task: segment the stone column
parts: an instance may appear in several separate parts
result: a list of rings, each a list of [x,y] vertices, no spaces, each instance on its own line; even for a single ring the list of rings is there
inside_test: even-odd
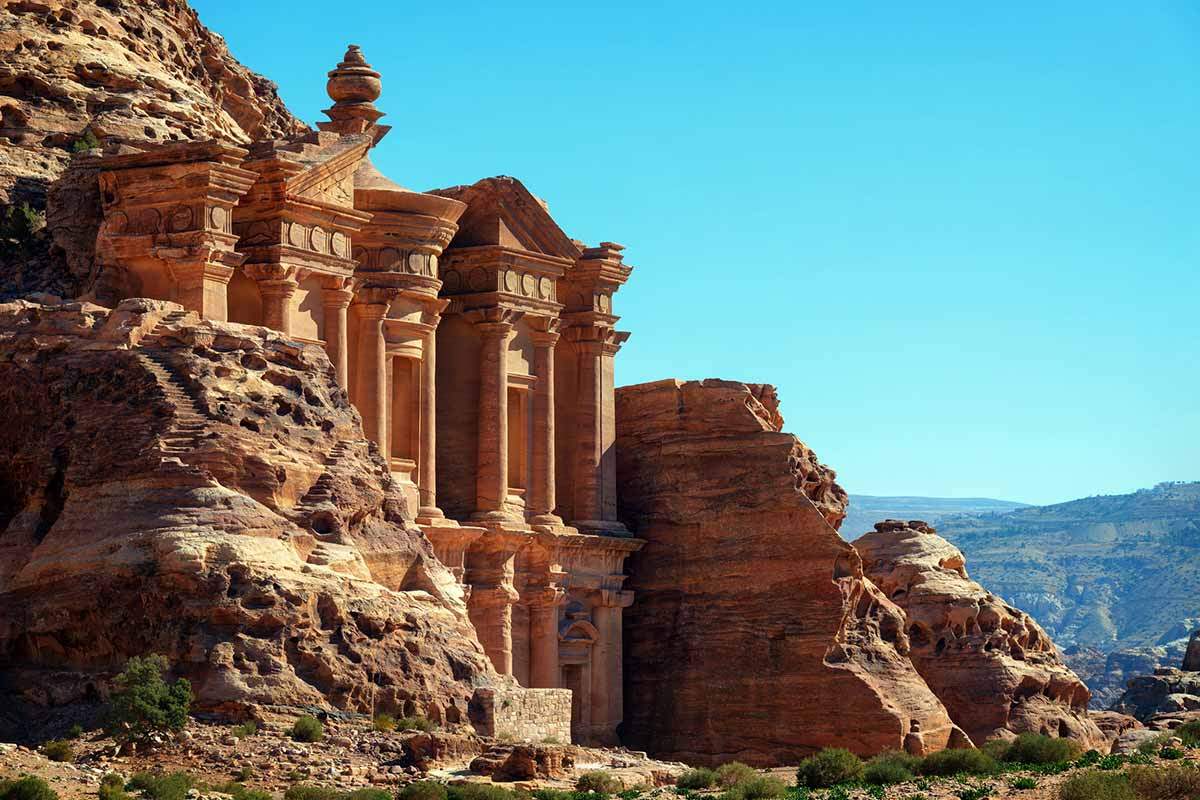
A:
[[[605,589],[600,591],[599,604],[593,608],[593,622],[600,636],[593,649],[592,664],[593,683],[591,716],[594,735],[603,743],[616,742],[616,728],[623,718],[623,652],[622,633],[623,609],[630,606],[633,600],[633,592]]]
[[[506,509],[505,504],[508,493],[508,376],[507,358],[508,346],[514,330],[514,324],[520,315],[498,309],[487,309],[490,313],[482,319],[473,319],[482,337],[478,421],[478,447],[476,485],[476,510],[471,519],[483,521],[512,521],[513,517]]]
[[[557,330],[559,320],[541,318],[531,334],[535,350],[533,367],[536,380],[532,401],[533,429],[533,440],[531,444],[532,478],[528,500],[528,510],[531,524],[542,526],[561,526],[564,521],[553,513],[557,503],[556,497],[554,368],[555,346],[559,338]]]
[[[197,312],[202,318],[219,321],[228,321],[227,286],[234,273],[234,268],[220,264],[207,261],[172,263],[167,261],[176,284],[176,299],[187,310]]]
[[[364,434],[370,439],[376,442],[382,453],[385,447],[386,419],[388,397],[386,344],[383,323],[388,307],[387,302],[371,302],[369,297],[365,302],[355,303],[352,307],[358,322],[358,368],[356,374],[356,385],[352,398],[363,420]]]
[[[479,640],[498,673],[511,676],[513,672],[512,641],[512,606],[519,597],[510,584],[486,585],[472,583],[468,607],[469,617],[475,628]]]
[[[603,385],[601,360],[606,337],[611,334],[611,329],[591,327],[572,329],[578,352],[578,380],[577,435],[578,448],[576,454],[574,511],[577,523],[590,528],[600,527],[602,517],[602,477],[601,470],[603,457],[602,396]]]
[[[324,284],[322,288],[322,300],[324,311],[324,329],[327,353],[334,366],[338,382],[344,389],[349,390],[349,381],[348,377],[349,361],[347,310],[353,298],[353,291],[347,287],[346,279],[335,279]]]
[[[439,318],[434,316],[433,326],[426,335],[423,344],[422,355],[420,395],[420,443],[418,473],[419,505],[416,520],[419,524],[431,525],[446,518],[436,502],[436,328]]]
[[[287,335],[291,334],[291,300],[298,286],[295,269],[277,264],[259,264],[253,266],[252,276],[257,280],[263,306],[263,325]]]
[[[565,592],[559,586],[549,586],[531,600],[529,605],[530,619],[530,688],[559,688],[560,669],[559,664],[559,642],[558,638],[559,610]]]

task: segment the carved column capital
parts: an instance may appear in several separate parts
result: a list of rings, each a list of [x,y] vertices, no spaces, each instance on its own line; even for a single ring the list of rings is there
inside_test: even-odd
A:
[[[477,326],[482,330],[510,330],[524,316],[524,312],[500,306],[493,306],[485,308],[473,309],[463,315],[468,321]]]
[[[533,344],[538,347],[552,347],[559,341],[561,322],[557,317],[538,316],[530,315],[526,319],[530,327],[530,334]]]
[[[276,284],[290,283],[294,286],[298,281],[298,271],[296,267],[280,263],[251,263],[244,266],[247,276],[261,283]]]
[[[634,598],[634,592],[630,590],[618,590],[602,589],[599,591],[598,606],[613,608],[628,608],[633,604]]]

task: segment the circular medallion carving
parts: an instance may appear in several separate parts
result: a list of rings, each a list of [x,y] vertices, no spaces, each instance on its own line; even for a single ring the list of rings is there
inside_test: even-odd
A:
[[[218,206],[213,206],[210,212],[210,223],[211,227],[217,230],[222,231],[226,230],[228,218],[228,212],[224,207]]]
[[[538,288],[540,298],[544,300],[550,300],[552,296],[553,284],[549,277],[542,277],[539,282]]]
[[[326,245],[328,240],[328,234],[320,227],[314,227],[310,235],[310,245],[313,250],[317,252],[325,252]]]
[[[331,245],[332,253],[339,257],[345,257],[348,241],[347,237],[342,232],[334,232],[331,238]]]
[[[523,295],[529,297],[533,297],[535,294],[537,283],[536,277],[530,274],[526,274],[522,278],[521,290]]]
[[[486,289],[488,284],[488,279],[487,272],[481,268],[475,268],[469,273],[468,280],[468,287],[473,291],[482,291]]]
[[[504,287],[507,292],[514,293],[518,292],[519,278],[520,276],[514,270],[509,270],[505,272],[504,281]]]
[[[425,258],[424,254],[414,252],[410,254],[407,260],[408,272],[412,274],[421,274],[424,272],[423,267],[423,263]]]
[[[377,266],[380,270],[389,271],[396,270],[402,257],[400,252],[397,249],[388,247],[379,251],[379,256]]]
[[[169,220],[169,230],[172,232],[179,232],[188,230],[192,228],[194,217],[193,209],[189,206],[181,205],[172,210]]]
[[[129,232],[135,234],[150,234],[158,232],[161,221],[161,214],[157,209],[149,208],[137,212],[134,217],[129,227]]]
[[[297,223],[291,223],[288,229],[288,243],[295,247],[303,247],[306,235],[306,229],[301,225]]]
[[[452,293],[459,291],[462,285],[461,274],[455,270],[447,270],[443,277],[443,290]]]

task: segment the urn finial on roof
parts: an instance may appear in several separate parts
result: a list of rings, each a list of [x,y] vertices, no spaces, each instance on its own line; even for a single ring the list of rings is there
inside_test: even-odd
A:
[[[345,134],[363,133],[370,129],[383,114],[374,105],[382,90],[381,75],[368,64],[359,46],[350,44],[341,62],[328,73],[327,93],[334,102],[334,106],[324,112],[333,121],[319,124],[320,129]]]

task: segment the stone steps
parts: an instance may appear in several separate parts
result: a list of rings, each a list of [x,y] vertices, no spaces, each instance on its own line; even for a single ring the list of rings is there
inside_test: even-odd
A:
[[[184,321],[191,313],[187,311],[173,311],[164,316],[150,333],[141,340],[137,357],[142,364],[153,376],[163,396],[174,408],[171,424],[159,440],[160,464],[167,470],[181,472],[192,476],[204,474],[203,470],[186,462],[184,458],[195,451],[208,425],[208,419],[201,411],[193,397],[176,375],[160,350],[164,347],[167,332],[170,327]]]

